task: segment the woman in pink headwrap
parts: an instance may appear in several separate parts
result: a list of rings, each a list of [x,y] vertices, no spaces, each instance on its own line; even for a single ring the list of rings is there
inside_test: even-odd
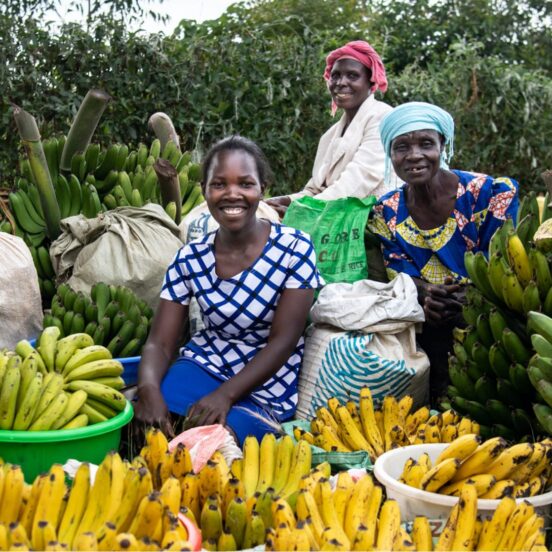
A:
[[[282,217],[292,200],[307,195],[326,200],[348,197],[380,196],[394,187],[392,181],[389,186],[384,183],[385,155],[379,133],[379,122],[392,108],[388,105],[375,99],[373,94],[377,89],[384,93],[387,88],[386,74],[381,58],[366,41],[353,41],[331,52],[327,57],[324,75],[332,100],[332,113],[341,108],[343,112],[342,118],[321,137],[316,154],[312,175],[303,191],[289,196],[280,196],[267,201]]]

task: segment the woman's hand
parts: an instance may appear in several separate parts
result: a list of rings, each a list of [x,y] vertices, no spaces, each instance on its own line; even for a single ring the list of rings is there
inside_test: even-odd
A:
[[[166,436],[170,437],[174,437],[174,431],[171,422],[169,411],[162,395],[161,390],[157,387],[148,385],[140,388],[138,394],[138,399],[134,406],[134,421],[138,430],[142,428],[151,426],[160,428]]]
[[[424,310],[426,321],[432,324],[450,323],[455,321],[461,313],[461,311],[464,301],[464,286],[453,282],[452,278],[447,277],[444,284],[431,284],[418,279],[416,282],[418,290],[418,299]]]
[[[225,393],[223,385],[216,390],[209,394],[203,397],[189,408],[186,418],[187,425],[194,427],[214,424],[218,423],[222,425],[226,425],[226,418],[233,404],[233,402],[229,395]]]
[[[288,196],[279,196],[265,200],[266,203],[273,208],[277,212],[281,219],[283,218],[291,202],[291,198]]]

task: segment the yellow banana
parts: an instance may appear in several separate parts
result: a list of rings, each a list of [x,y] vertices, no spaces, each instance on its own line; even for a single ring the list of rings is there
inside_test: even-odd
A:
[[[456,458],[461,462],[474,452],[480,444],[482,440],[480,436],[473,434],[467,434],[456,439],[440,453],[435,462],[437,464],[448,458]]]
[[[359,406],[359,413],[361,421],[363,433],[366,438],[371,445],[374,451],[377,456],[383,454],[384,450],[384,442],[378,428],[375,416],[375,414],[372,395],[368,386],[363,386],[360,391]]]
[[[344,443],[341,440],[338,435],[334,432],[330,426],[323,426],[321,431],[320,438],[320,442],[323,448],[328,451],[339,452],[349,452],[353,450]]]
[[[345,441],[353,450],[364,450],[368,451],[372,459],[375,459],[375,454],[374,450],[360,431],[351,417],[350,414],[345,406],[338,406],[336,409],[336,415],[340,426],[340,430]]]
[[[239,497],[245,500],[245,490],[242,480],[232,477],[227,482],[224,489],[222,499],[222,511],[225,516],[229,503],[236,497]]]
[[[472,475],[483,473],[489,473],[488,468],[493,461],[498,457],[507,444],[505,440],[501,437],[496,437],[488,440],[479,445],[471,455],[466,459],[462,463],[452,480],[452,482],[460,481]]]
[[[544,471],[546,464],[549,462],[547,458],[547,447],[543,444],[539,442],[535,442],[533,445],[533,452],[529,460],[518,467],[515,471],[510,474],[510,478],[518,484],[528,481],[532,477],[537,476]]]
[[[260,492],[263,492],[271,486],[273,480],[276,461],[276,439],[273,433],[266,433],[263,438],[260,445],[259,460],[259,477],[256,490]]]
[[[5,468],[5,472],[0,511],[0,523],[9,524],[18,520],[19,513],[21,508],[24,484],[24,476],[20,466],[16,465],[10,465]]]
[[[203,538],[218,540],[222,532],[223,522],[220,507],[216,504],[206,502],[202,509],[200,517],[200,522]]]
[[[56,347],[56,344],[60,334],[60,329],[54,326],[44,328],[39,337],[37,350],[38,350],[48,371],[51,372],[54,370],[54,363]]]
[[[184,476],[188,473],[193,471],[191,458],[190,453],[186,446],[182,443],[178,443],[178,444],[172,452],[172,460],[171,467],[172,475],[178,479],[182,480]]]
[[[44,522],[56,528],[58,520],[58,514],[66,491],[65,476],[62,466],[59,464],[54,464],[50,469],[46,477],[41,489],[40,495],[37,502],[35,513],[30,534],[32,541],[39,540],[44,531],[44,527],[38,528],[38,522]]]
[[[400,509],[397,502],[392,499],[388,499],[383,504],[380,511],[378,529],[376,544],[376,549],[382,551],[392,550],[395,541],[400,528]]]
[[[284,487],[280,492],[280,496],[287,498],[298,490],[301,478],[305,475],[309,473],[312,461],[312,454],[310,445],[305,441],[301,441],[295,445],[288,478]]]
[[[413,413],[408,415],[405,422],[405,429],[406,433],[410,436],[415,434],[418,427],[421,423],[426,423],[430,416],[430,412],[428,408],[424,406],[420,408]]]
[[[453,479],[459,468],[460,462],[454,458],[449,458],[438,464],[437,464],[426,473],[422,478],[420,482],[420,488],[430,492],[436,492],[441,487]]]
[[[181,489],[179,481],[175,477],[168,477],[163,484],[160,491],[160,498],[164,508],[169,510],[174,516],[177,516],[179,512],[181,499]]]
[[[443,426],[441,433],[442,442],[446,443],[450,443],[454,441],[458,436],[458,429],[456,425],[452,424],[448,424]]]
[[[237,546],[234,538],[231,532],[223,531],[218,539],[217,548],[218,551],[233,551],[237,550]]]
[[[401,476],[403,482],[408,485],[417,488],[421,488],[421,484],[422,480],[429,471],[427,467],[423,465],[416,461],[412,461],[413,462],[406,466]]]
[[[195,519],[199,520],[201,510],[201,506],[199,486],[199,476],[191,472],[185,475],[181,483],[181,506],[186,506],[194,515]]]
[[[62,518],[61,519],[58,530],[58,541],[65,544],[69,547],[72,545],[75,534],[87,504],[90,487],[90,471],[88,463],[81,463],[75,475],[70,492],[69,499]]]
[[[277,495],[285,485],[288,478],[294,449],[293,439],[288,435],[284,435],[278,442],[276,454],[274,477],[271,485]]]
[[[130,533],[119,533],[116,537],[114,551],[135,551],[140,549],[139,543],[134,534]],[[94,550],[94,548],[90,548],[90,550]]]
[[[332,499],[337,519],[340,526],[344,525],[345,514],[348,503],[354,488],[354,483],[352,477],[347,471],[338,472],[336,486]]]
[[[57,540],[56,533],[54,525],[50,522],[45,520],[38,520],[33,528],[33,531],[31,540],[32,550],[45,550],[46,546],[49,542]]]
[[[416,551],[416,548],[412,539],[410,535],[402,526],[399,526],[399,530],[396,536],[395,540],[393,544],[393,550],[402,551]]]
[[[517,233],[512,232],[508,234],[507,245],[507,250],[510,263],[513,267],[517,277],[524,288],[528,285],[532,278],[532,270],[528,255],[522,242]]]
[[[526,550],[523,545],[532,535],[541,531],[544,527],[544,518],[536,513],[533,513],[523,524],[520,528],[511,548],[514,551],[519,551]]]
[[[326,479],[322,479],[318,484],[321,496],[321,506],[320,510],[325,526],[333,529],[336,537],[340,542],[348,548],[350,548],[351,544],[341,524],[334,506],[330,481]]]
[[[103,551],[110,551],[114,549],[116,540],[117,532],[116,527],[114,523],[107,521],[104,525],[100,530],[101,536],[97,536],[98,550]]]
[[[474,485],[466,484],[461,488],[458,503],[459,507],[458,518],[455,531],[454,538],[452,542],[452,550],[456,551],[463,550],[469,550],[475,527],[477,512],[477,493]]]
[[[210,459],[200,472],[199,475],[199,483],[200,495],[202,503],[205,503],[207,497],[215,494],[221,497],[223,496],[225,486],[228,479],[228,475],[225,471],[224,467],[217,461]]]
[[[519,443],[502,451],[502,452],[498,457],[484,472],[495,476],[497,480],[507,479],[519,466],[526,462],[531,458],[533,451],[533,445],[530,443]]]
[[[459,496],[461,489],[464,484],[470,484],[474,485],[478,496],[481,496],[490,491],[490,490],[496,482],[496,479],[493,475],[487,474],[472,475],[468,478],[452,484],[442,487],[438,493],[453,496]]]
[[[413,397],[410,395],[404,395],[398,402],[398,410],[401,423],[404,426],[406,422],[406,418],[409,414],[412,408],[414,401]]]
[[[425,432],[425,443],[438,443],[442,442],[440,429],[438,425],[431,425],[427,424]]]
[[[427,517],[423,516],[416,516],[413,523],[412,530],[412,539],[417,550],[422,551],[433,551],[433,542],[431,529]]]
[[[343,526],[348,539],[352,542],[360,524],[364,522],[371,494],[374,490],[374,484],[371,475],[366,475],[357,481],[352,492],[351,497],[346,509]]]
[[[259,470],[260,448],[258,441],[254,436],[249,435],[245,439],[243,447],[244,458],[243,463],[243,475],[242,479],[245,487],[246,497],[249,497],[253,495],[257,486],[259,478]]]
[[[445,526],[442,531],[434,548],[435,551],[440,552],[450,551],[453,550],[452,546],[455,536],[456,529],[459,513],[459,503],[457,502],[451,509]]]
[[[394,396],[389,396],[384,397],[382,408],[384,429],[384,446],[385,450],[390,450],[392,447],[391,434],[390,436],[391,429],[395,426],[400,425],[401,421],[398,409],[398,404]]]
[[[287,524],[289,528],[295,527],[295,516],[293,511],[288,503],[285,499],[277,498],[272,502],[271,511],[273,522],[275,527],[280,527],[282,523]]]
[[[21,523],[16,521],[9,524],[9,540],[12,547],[17,544],[23,545],[29,548],[31,545],[28,535],[25,529]],[[0,525],[1,527],[7,527],[4,525]]]
[[[510,479],[503,480],[499,480],[491,487],[489,491],[481,495],[480,498],[485,499],[500,499],[506,497],[512,496],[514,491],[515,485],[514,481]]]
[[[512,550],[519,531],[523,525],[531,516],[534,512],[532,505],[525,501],[523,501],[517,504],[509,519],[496,550]]]
[[[25,529],[27,535],[31,535],[32,529],[32,525],[38,501],[47,476],[46,472],[37,476],[33,482],[29,498],[27,502],[23,507],[20,515],[19,520]],[[0,468],[0,490],[2,487],[2,481],[3,470]]]
[[[310,521],[312,532],[317,543],[320,545],[324,528],[324,522],[316,504],[315,498],[311,492],[306,490],[301,490],[298,494],[296,504],[296,513],[298,520],[307,522]]]
[[[129,528],[129,533],[133,534],[138,539],[148,535],[152,539],[159,541],[161,537],[162,527],[163,504],[160,499],[158,491],[154,491],[141,500],[136,515]]]
[[[345,403],[345,406],[358,429],[362,434],[362,426],[359,414],[358,406],[357,405],[354,401],[350,400]]]

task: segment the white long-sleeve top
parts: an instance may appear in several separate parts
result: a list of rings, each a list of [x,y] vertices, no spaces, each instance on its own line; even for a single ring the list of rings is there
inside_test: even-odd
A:
[[[290,195],[292,200],[308,195],[319,199],[328,200],[346,197],[357,197],[362,198],[372,195],[379,197],[388,191],[397,187],[398,183],[393,172],[390,184],[384,185],[384,167],[385,155],[379,132],[380,121],[393,108],[386,103],[376,100],[372,94],[362,104],[347,129],[343,132],[345,125],[345,114],[320,139],[314,163],[312,175],[303,191]]]

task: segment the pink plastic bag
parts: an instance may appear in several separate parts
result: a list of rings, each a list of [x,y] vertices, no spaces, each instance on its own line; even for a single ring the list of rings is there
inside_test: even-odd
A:
[[[232,439],[230,433],[220,423],[207,426],[201,426],[184,431],[169,442],[169,450],[172,451],[179,443],[183,443],[187,447],[190,452],[194,472],[198,473],[211,457],[213,453],[227,443],[228,438]]]

